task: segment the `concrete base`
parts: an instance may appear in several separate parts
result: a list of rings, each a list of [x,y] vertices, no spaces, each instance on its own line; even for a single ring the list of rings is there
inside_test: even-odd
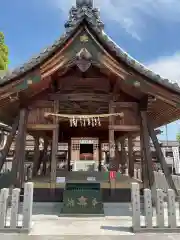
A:
[[[95,217],[99,218],[97,217],[103,217],[106,215],[104,214],[60,214],[60,217],[73,217],[71,218],[75,217],[76,219],[76,217],[81,218],[87,217],[88,218]]]
[[[78,239],[85,235],[88,236],[88,239],[92,237],[97,240],[100,236],[113,238],[124,235],[131,237],[136,233],[140,233],[139,236],[150,234],[162,234],[166,233],[173,234],[180,233],[180,227],[174,228],[176,229],[166,227],[162,228],[158,228],[154,227],[150,229],[143,227],[139,229],[132,229],[132,213],[131,204],[123,203],[104,203],[104,216],[80,216],[65,216],[61,217],[61,213],[62,203],[33,203],[33,214],[32,218],[33,224],[31,230],[29,234],[34,236],[41,235],[43,240],[45,236],[76,236]],[[24,232],[19,229],[14,230],[6,229],[2,232],[7,233],[24,233],[28,234],[28,231]],[[166,208],[165,215],[165,226],[168,226],[167,210]],[[144,216],[141,216],[141,225],[144,226],[145,224],[144,220]],[[22,221],[22,217],[20,213],[18,220]],[[156,223],[155,218],[153,218],[153,227]],[[177,217],[179,213],[178,206],[177,207]],[[8,219],[10,216],[10,211],[8,211]],[[18,226],[22,226],[21,222],[19,222]],[[178,226],[180,226],[180,222],[178,222]],[[22,240],[26,240],[23,237]],[[162,240],[166,240],[163,237]]]
[[[0,233],[16,233],[29,234],[31,231],[31,229],[21,228],[22,227],[12,228],[5,227],[7,228],[0,229]]]
[[[141,227],[142,228],[135,229],[133,228],[131,229],[133,233],[180,233],[180,227],[174,228],[167,228],[169,227],[165,228],[159,228],[155,227],[151,228]]]

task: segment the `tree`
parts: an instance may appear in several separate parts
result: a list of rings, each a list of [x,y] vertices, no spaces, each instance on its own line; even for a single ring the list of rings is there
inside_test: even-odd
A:
[[[5,44],[5,40],[4,35],[1,31],[0,34],[0,70],[7,70],[8,66],[8,57],[9,53],[7,45]]]
[[[179,131],[176,135],[176,139],[179,143],[180,145],[180,133]]]

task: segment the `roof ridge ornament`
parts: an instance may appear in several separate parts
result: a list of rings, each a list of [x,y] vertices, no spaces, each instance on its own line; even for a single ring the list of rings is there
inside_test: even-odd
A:
[[[78,7],[76,8],[85,6],[93,8],[93,0],[76,0],[76,7]]]
[[[86,72],[90,67],[92,63],[91,60],[92,60],[92,56],[86,48],[82,48],[76,55],[76,64],[80,70],[82,72]]]
[[[76,7],[74,6],[73,5],[69,12],[69,18],[67,22],[65,24],[66,31],[69,32],[73,30],[82,19],[86,19],[96,31],[101,32],[103,31],[104,27],[104,25],[100,18],[100,13],[99,9],[94,7],[93,0],[76,0]]]

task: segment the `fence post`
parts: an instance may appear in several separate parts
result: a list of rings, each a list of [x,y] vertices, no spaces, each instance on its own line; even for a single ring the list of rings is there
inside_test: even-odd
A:
[[[174,190],[172,189],[168,189],[168,226],[171,228],[175,228],[177,227],[176,220],[176,206],[175,197]]]
[[[157,196],[156,207],[156,211],[157,227],[160,228],[164,228],[164,194],[162,190],[163,189],[157,189]]]
[[[4,229],[6,226],[6,221],[7,205],[7,201],[9,194],[9,189],[5,188],[1,190],[0,193],[0,229]]]
[[[31,182],[24,184],[24,193],[23,210],[23,228],[27,229],[31,228],[32,213],[33,199],[33,183],[29,183]]]
[[[131,194],[132,210],[132,225],[134,229],[140,229],[140,195],[139,184],[137,183],[132,183],[131,186]]]
[[[144,197],[145,213],[145,223],[147,228],[152,228],[152,215],[153,217],[152,210],[152,203],[151,190],[149,189],[144,189]]]
[[[15,229],[18,225],[18,221],[17,223],[18,217],[18,213],[19,203],[20,189],[13,189],[12,194],[12,204],[11,213],[10,228]]]

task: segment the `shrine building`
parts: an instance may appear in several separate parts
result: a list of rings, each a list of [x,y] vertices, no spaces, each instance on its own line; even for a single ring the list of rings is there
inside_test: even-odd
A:
[[[32,180],[35,184],[35,189],[49,198],[48,192],[59,200],[66,181],[95,181],[100,182],[106,199],[113,188],[119,202],[124,197],[123,192],[129,194],[130,183],[133,179],[134,170],[133,145],[133,140],[140,136],[140,160],[142,179],[142,187],[152,187],[154,182],[152,159],[150,145],[150,138],[154,146],[157,158],[171,188],[176,190],[157,138],[157,128],[179,119],[180,114],[180,89],[177,84],[162,78],[148,69],[125,52],[105,33],[105,27],[100,18],[100,11],[94,7],[93,0],[76,0],[76,5],[70,9],[68,20],[65,24],[65,33],[51,46],[45,49],[41,53],[19,68],[9,72],[0,78],[0,121],[9,126],[9,132],[6,143],[0,155],[0,170],[4,165],[12,144],[15,144],[11,171],[5,174],[0,175],[0,188],[12,186],[23,187],[26,174],[24,166],[26,159],[25,151],[27,134],[34,138],[34,146],[32,160]],[[108,177],[104,177],[109,171],[118,173],[114,185]],[[129,177],[122,177],[126,168],[128,168]],[[65,154],[58,155],[58,148]]]

